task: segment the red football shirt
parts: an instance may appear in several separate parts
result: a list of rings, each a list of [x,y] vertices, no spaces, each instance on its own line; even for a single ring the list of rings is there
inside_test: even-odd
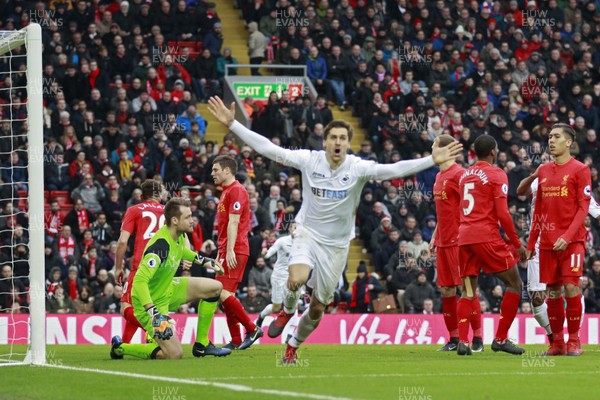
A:
[[[589,167],[572,158],[567,162],[561,165],[552,162],[541,166],[538,173],[538,186],[533,221],[528,244],[528,249],[533,251],[537,237],[541,235],[540,249],[551,250],[560,236],[569,243],[586,241],[586,230],[584,224],[585,217],[588,213],[591,194],[591,175]]]
[[[165,221],[164,214],[164,205],[153,201],[148,201],[132,206],[126,210],[121,229],[122,230],[136,235],[134,247],[134,255],[132,267],[132,272],[136,271],[141,260],[146,246],[149,240],[156,232],[159,228],[163,226]]]
[[[458,245],[458,234],[460,219],[460,204],[459,179],[465,170],[459,164],[453,164],[451,167],[443,171],[438,172],[434,185],[434,197],[438,224],[436,232],[435,243],[436,247],[448,247]]]
[[[240,214],[240,222],[238,226],[238,232],[234,249],[236,254],[245,255],[249,255],[248,233],[250,224],[249,194],[243,185],[236,180],[230,185],[223,189],[217,209],[216,217],[218,233],[218,248],[220,257],[224,258],[227,247],[227,229],[230,214]]]
[[[502,227],[510,239],[511,244],[517,248],[522,247],[509,213],[507,201],[508,185],[507,175],[503,170],[484,161],[479,161],[465,171],[460,178],[459,188],[461,197],[460,210],[459,245],[494,242],[502,239],[499,230],[499,221],[503,222]],[[496,199],[502,199],[504,209],[500,211],[496,205]]]

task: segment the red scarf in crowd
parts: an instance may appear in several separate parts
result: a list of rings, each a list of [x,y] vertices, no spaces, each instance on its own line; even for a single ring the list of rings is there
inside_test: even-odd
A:
[[[358,280],[355,280],[353,284],[352,296],[351,299],[350,308],[356,308],[357,306],[357,296],[358,284]],[[367,285],[366,283],[365,288],[364,304],[370,304],[370,293],[368,287],[368,282],[370,278],[370,274],[366,274]]]
[[[89,268],[88,275],[91,279],[92,278],[96,276],[96,266],[97,258],[88,258],[89,262]]]
[[[96,79],[100,73],[100,69],[98,68],[94,71],[90,71],[89,76],[89,80],[90,86],[93,90],[96,86],[95,82],[96,80]]]
[[[54,238],[58,233],[60,229],[61,221],[61,217],[59,212],[55,213],[52,213],[47,216],[47,235]]]
[[[81,232],[85,231],[84,230],[89,228],[89,223],[87,211],[84,209],[80,210],[82,211],[77,211],[78,225]]]
[[[83,251],[84,256],[94,244],[94,240],[92,239],[88,240],[90,241],[83,240],[82,243],[84,246]]]
[[[248,176],[254,179],[255,178],[255,174],[252,160],[249,158],[244,158],[243,161],[246,168],[246,173],[247,171]]]
[[[74,255],[75,251],[75,243],[74,238],[70,237],[66,240],[62,235],[59,240],[58,248],[59,252],[59,253],[63,259],[64,263],[65,262],[67,261],[67,257],[71,255]]]
[[[69,280],[69,295],[72,300],[76,300],[77,298],[78,292],[77,281],[75,281]]]

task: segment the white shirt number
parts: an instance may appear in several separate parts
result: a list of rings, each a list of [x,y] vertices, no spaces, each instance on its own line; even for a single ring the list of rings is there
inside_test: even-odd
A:
[[[471,183],[466,183],[464,186],[464,190],[463,199],[467,201],[469,203],[467,207],[463,209],[463,213],[464,215],[468,215],[472,212],[474,205],[475,201],[473,196],[468,192],[473,189],[475,185],[472,181]]]
[[[164,225],[165,221],[164,213],[158,221],[158,228],[157,225],[157,216],[153,213],[145,210],[142,214],[142,218],[149,218],[150,220],[148,227],[144,233],[143,238],[144,240],[148,240],[153,237],[153,236],[158,229]]]

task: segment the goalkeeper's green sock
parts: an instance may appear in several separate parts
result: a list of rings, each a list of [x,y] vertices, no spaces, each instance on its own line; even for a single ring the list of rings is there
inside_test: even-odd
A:
[[[122,350],[122,354],[132,356],[143,359],[155,359],[158,352],[160,348],[156,343],[148,344],[129,344],[123,343],[120,347]]]
[[[196,343],[199,343],[206,347],[209,343],[208,333],[218,304],[218,297],[214,297],[216,298],[205,299],[201,301],[198,307],[197,335],[196,339]]]

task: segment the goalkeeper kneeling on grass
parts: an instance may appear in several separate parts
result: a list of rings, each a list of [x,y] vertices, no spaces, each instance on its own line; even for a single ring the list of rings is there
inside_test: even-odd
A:
[[[208,333],[217,305],[223,284],[213,279],[174,276],[182,260],[188,260],[207,268],[211,268],[219,274],[223,274],[223,267],[215,260],[201,256],[186,247],[184,234],[192,231],[192,216],[189,199],[173,198],[166,205],[164,211],[165,223],[148,242],[132,286],[132,302],[135,316],[148,333],[154,337],[157,343],[141,344],[124,344],[119,336],[112,337],[111,359],[120,359],[125,355],[148,359],[177,359],[183,356],[182,347],[178,337],[174,332],[174,322],[168,315],[168,311],[176,311],[180,305],[192,301],[199,301],[197,335],[196,342],[193,347],[193,356],[200,357],[209,355],[216,356],[225,356],[230,354],[232,350],[216,348],[208,339]]]

